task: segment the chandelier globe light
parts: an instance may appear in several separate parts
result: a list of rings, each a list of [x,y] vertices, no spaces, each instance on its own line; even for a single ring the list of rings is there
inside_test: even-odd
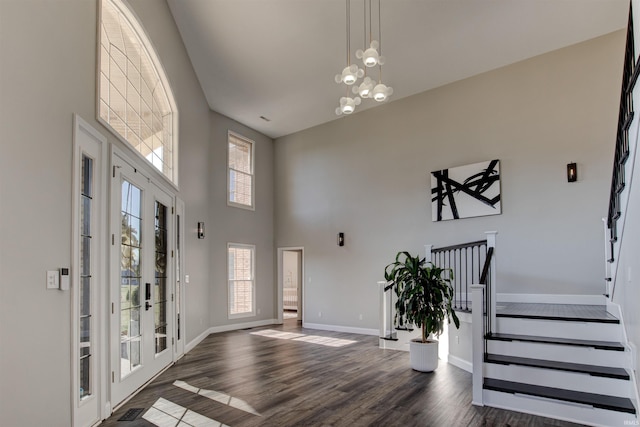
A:
[[[393,88],[389,87],[382,83],[378,83],[373,89],[372,94],[373,99],[379,102],[384,102],[388,97],[392,95],[393,91]]]
[[[336,83],[344,83],[348,85],[352,85],[360,78],[364,75],[364,70],[360,69],[357,65],[351,64],[344,68],[341,74],[336,74],[335,79]]]
[[[378,54],[378,50],[379,44],[377,40],[372,40],[369,48],[365,50],[359,49],[356,52],[356,56],[358,59],[362,59],[363,63],[366,67],[373,67],[379,64],[382,65],[384,64],[384,57]]]
[[[363,99],[373,98],[376,102],[384,102],[392,95],[393,89],[382,82],[382,67],[385,63],[385,59],[382,55],[381,43],[382,39],[381,32],[381,23],[380,0],[378,0],[378,40],[373,40],[372,21],[372,14],[371,0],[364,0],[364,39],[365,49],[358,49],[355,53],[356,58],[361,59],[365,68],[361,69],[358,65],[351,63],[350,37],[350,0],[346,0],[346,29],[347,51],[347,65],[340,74],[335,75],[335,83],[352,86],[351,91],[356,96],[351,98],[347,89],[347,96],[340,97],[340,104],[335,111],[337,115],[349,115],[355,111],[356,106],[360,105]],[[366,75],[366,69],[378,66],[379,72],[377,81]],[[363,79],[358,85],[358,79]],[[369,43],[367,48],[367,39]]]
[[[367,75],[359,86],[353,86],[352,90],[354,94],[358,94],[362,98],[371,98],[373,91],[375,82]]]
[[[335,111],[337,115],[347,115],[351,114],[355,111],[355,107],[361,104],[361,99],[358,97],[353,98],[349,97],[340,97],[340,105]]]

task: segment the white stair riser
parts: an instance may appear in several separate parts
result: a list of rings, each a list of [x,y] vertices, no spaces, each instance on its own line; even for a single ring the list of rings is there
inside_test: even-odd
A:
[[[514,365],[504,365],[489,363],[485,363],[484,368],[485,377],[521,383],[592,393],[622,397],[633,397],[631,382],[627,380],[598,377],[586,374]]]
[[[504,341],[488,340],[488,351],[492,354],[498,354],[546,360],[550,360],[573,363],[578,363],[591,365],[627,368],[631,365],[631,351],[616,351],[595,349],[591,347],[584,347],[539,343],[535,343],[516,341]]]
[[[483,390],[483,401],[485,406],[488,406],[517,411],[537,415],[556,418],[562,420],[579,423],[591,426],[615,426],[638,425],[638,420],[634,414],[623,413],[601,409],[583,406],[578,406],[570,403],[541,399],[533,396],[517,395],[489,390]]]
[[[587,340],[622,342],[622,329],[620,324],[602,323],[559,321],[530,319],[508,318],[499,318],[496,319],[497,326],[495,331],[506,334],[515,334]]]

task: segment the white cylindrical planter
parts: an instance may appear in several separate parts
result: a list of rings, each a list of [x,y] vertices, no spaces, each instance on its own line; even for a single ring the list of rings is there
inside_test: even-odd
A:
[[[410,343],[410,364],[412,369],[422,372],[432,372],[438,367],[438,340],[431,340],[425,344],[419,341],[411,340]]]

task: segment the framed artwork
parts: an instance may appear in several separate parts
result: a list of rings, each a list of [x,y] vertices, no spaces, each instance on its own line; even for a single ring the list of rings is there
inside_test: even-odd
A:
[[[499,159],[431,172],[431,179],[432,222],[447,220],[501,214],[500,166]]]

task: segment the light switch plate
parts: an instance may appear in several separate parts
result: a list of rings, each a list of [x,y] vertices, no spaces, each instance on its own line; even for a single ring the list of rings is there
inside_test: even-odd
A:
[[[58,270],[49,270],[48,272],[47,270],[46,283],[47,289],[59,289],[59,274]]]

